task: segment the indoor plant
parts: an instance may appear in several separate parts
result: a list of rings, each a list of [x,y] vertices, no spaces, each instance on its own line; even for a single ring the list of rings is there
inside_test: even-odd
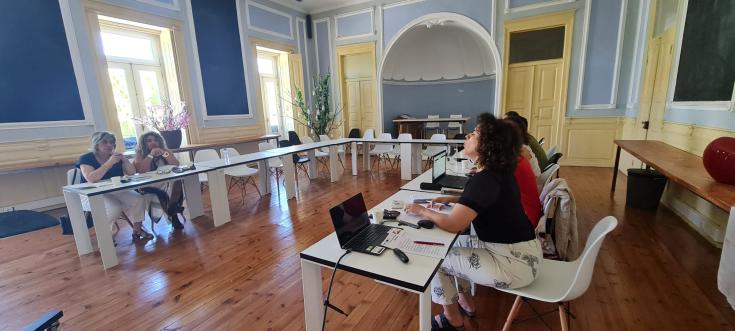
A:
[[[166,142],[168,148],[179,148],[181,144],[182,136],[181,130],[189,125],[190,118],[184,102],[179,102],[175,104],[165,99],[161,105],[146,106],[147,115],[133,118],[135,122],[156,130],[160,133]]]
[[[305,100],[303,91],[296,87],[296,94],[292,103],[297,109],[298,115],[292,119],[308,128],[309,134],[314,141],[319,141],[319,135],[326,135],[333,130],[339,127],[340,123],[337,120],[342,109],[332,109],[330,103],[331,94],[330,93],[330,74],[322,76],[317,76],[312,79],[314,87],[312,93],[311,105],[307,105]]]

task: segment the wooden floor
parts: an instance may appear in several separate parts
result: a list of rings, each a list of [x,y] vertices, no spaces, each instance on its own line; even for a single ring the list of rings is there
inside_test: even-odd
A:
[[[369,207],[396,191],[402,183],[397,170],[389,172],[360,173],[357,177],[346,175],[332,185],[325,174],[310,183],[301,178],[299,198],[287,201],[271,195],[259,200],[255,191],[248,194],[243,205],[233,189],[230,202],[233,222],[215,229],[207,216],[187,223],[185,231],[172,233],[164,223],[157,225],[158,237],[147,244],[132,244],[128,228],[117,236],[120,265],[103,272],[98,253],[78,258],[72,236],[61,236],[59,226],[0,240],[0,330],[16,330],[51,308],[63,309],[63,330],[299,330],[304,328],[301,277],[298,253],[332,231],[327,209],[357,192],[362,191]],[[610,168],[562,167],[561,176],[569,180],[577,201],[581,238],[585,239],[594,222],[607,215],[617,216],[621,224],[602,245],[590,290],[571,305],[575,315],[572,330],[733,330],[735,315],[716,288],[716,271],[720,253],[669,211],[661,207],[655,212],[632,211],[624,209],[625,177],[621,175],[615,197],[609,194]],[[327,326],[328,330],[418,330],[418,296],[339,271],[335,282],[332,302],[350,313],[348,318],[330,311]],[[468,330],[500,330],[514,297],[487,288],[480,288],[476,298],[479,317],[465,321]],[[545,330],[544,324],[537,320],[516,324],[513,330]],[[558,314],[546,316],[546,321],[558,330]],[[550,305],[534,303],[538,310],[554,309]],[[531,310],[525,305],[519,315],[528,316]],[[322,278],[328,282],[326,270]]]

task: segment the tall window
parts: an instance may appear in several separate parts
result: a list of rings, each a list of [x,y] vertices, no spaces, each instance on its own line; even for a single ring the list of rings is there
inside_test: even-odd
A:
[[[264,48],[257,47],[257,62],[260,79],[263,109],[265,114],[266,129],[268,133],[279,134],[285,137],[288,131],[294,130],[294,124],[291,112],[291,107],[288,107],[289,97],[285,92],[289,87],[283,79],[288,76],[287,65],[284,67],[283,58],[287,54],[268,50]]]
[[[117,112],[117,118],[120,124],[126,149],[135,148],[137,136],[150,129],[135,123],[132,118],[146,116],[148,107],[160,105],[169,98],[164,67],[162,57],[160,36],[164,31],[156,29],[121,23],[119,20],[108,20],[100,15],[100,22],[101,36],[108,67],[108,71]]]

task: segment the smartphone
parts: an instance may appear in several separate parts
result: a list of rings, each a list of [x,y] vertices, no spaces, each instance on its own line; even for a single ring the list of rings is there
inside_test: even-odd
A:
[[[415,204],[427,204],[431,202],[431,199],[414,199],[413,202]]]

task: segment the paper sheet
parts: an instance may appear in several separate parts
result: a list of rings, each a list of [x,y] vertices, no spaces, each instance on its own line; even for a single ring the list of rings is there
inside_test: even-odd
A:
[[[437,238],[426,237],[422,237],[407,233],[406,231],[403,231],[399,234],[394,236],[390,235],[383,243],[382,246],[393,248],[397,248],[408,254],[412,254],[438,258],[440,259],[445,257],[449,248],[448,244]],[[439,242],[445,244],[441,246],[435,245],[414,244],[414,241]]]

